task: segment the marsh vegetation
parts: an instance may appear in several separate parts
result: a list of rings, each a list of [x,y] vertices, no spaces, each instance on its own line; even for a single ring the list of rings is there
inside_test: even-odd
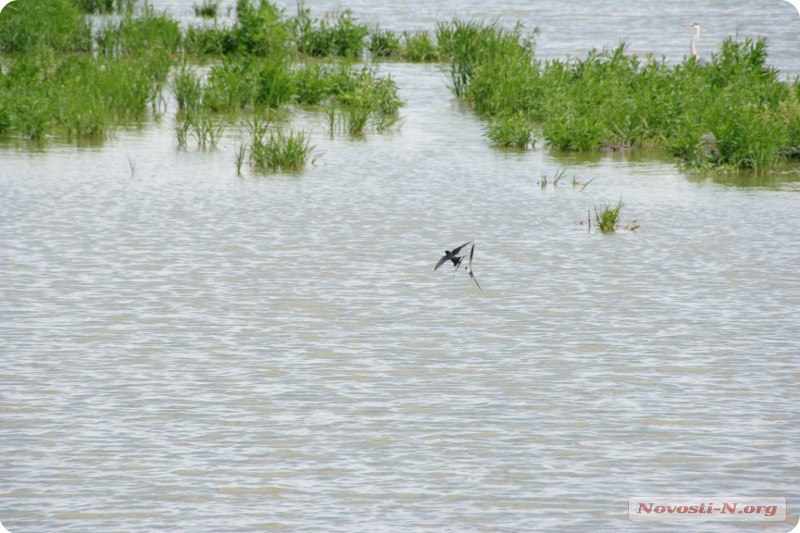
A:
[[[330,132],[357,135],[395,125],[402,105],[394,80],[380,74],[375,59],[425,62],[442,60],[452,92],[486,118],[485,135],[494,146],[532,148],[539,139],[550,149],[572,151],[623,150],[656,146],[693,168],[760,171],[780,167],[800,154],[800,80],[782,81],[766,61],[767,41],[727,38],[705,66],[689,57],[675,66],[658,59],[629,55],[624,44],[612,50],[594,50],[582,58],[543,61],[535,57],[535,31],[528,32],[520,25],[508,29],[494,22],[455,19],[438,23],[434,34],[424,31],[395,32],[362,23],[346,8],[316,20],[302,2],[292,17],[266,0],[237,0],[232,24],[191,24],[184,29],[167,14],[133,0],[28,0],[7,6],[0,21],[0,51],[9,53],[0,77],[0,131],[40,140],[52,134],[76,140],[108,138],[122,122],[142,119],[150,109],[157,115],[166,108],[163,90],[167,86],[177,102],[176,137],[181,147],[191,130],[201,146],[213,148],[231,114],[257,115],[267,109],[306,106],[322,114]],[[219,4],[213,0],[194,5],[198,17],[214,18]],[[117,14],[90,22],[88,13]],[[211,63],[206,75],[197,70],[196,63]]]
[[[491,123],[486,135],[495,143],[513,143],[514,135],[502,135],[498,132],[517,130],[523,122],[537,126],[548,146],[557,150],[580,151],[614,150],[657,145],[695,168],[707,168],[767,170],[786,162],[800,147],[800,81],[782,82],[777,71],[766,64],[766,39],[726,39],[708,65],[701,66],[691,56],[675,66],[654,58],[643,59],[626,53],[624,43],[612,50],[594,50],[582,59],[540,61],[534,57],[535,32],[526,33],[521,26],[510,29],[492,23],[458,20],[438,24],[437,33],[443,52],[451,58],[447,73],[452,91]]]

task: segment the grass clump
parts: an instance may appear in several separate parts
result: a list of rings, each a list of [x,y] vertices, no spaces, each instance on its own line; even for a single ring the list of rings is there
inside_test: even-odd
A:
[[[614,232],[620,221],[620,212],[624,202],[620,201],[613,205],[606,203],[600,210],[595,206],[594,211],[595,225],[599,228],[602,233],[607,233]]]
[[[529,120],[518,114],[511,116],[503,116],[491,119],[490,123],[486,129],[486,135],[493,144],[500,146],[509,147],[524,148],[533,143],[533,137],[532,126]]]
[[[193,7],[196,16],[206,18],[216,18],[219,5],[217,0],[203,0],[203,4],[194,4]]]
[[[272,57],[286,57],[289,52],[293,34],[291,23],[284,18],[282,10],[267,0],[260,0],[256,6],[249,0],[237,0],[236,9],[237,20],[232,29],[223,40],[223,48],[225,53],[236,54],[251,54]]]
[[[251,140],[249,147],[249,160],[252,168],[258,172],[296,171],[304,168],[314,148],[310,143],[308,134],[302,131],[292,132],[285,134],[278,130],[272,130],[268,119],[257,116],[247,122]],[[237,168],[240,168],[239,158],[243,157],[241,150],[237,156]]]
[[[369,39],[368,50],[373,57],[390,58],[398,57],[401,49],[401,43],[399,38],[393,31],[381,29],[380,27],[374,26],[369,29]]]
[[[210,111],[233,111],[258,107],[277,107],[289,103],[294,96],[295,85],[291,70],[283,58],[255,59],[251,57],[240,59],[224,57],[221,64],[212,67],[205,84],[202,88],[202,106]]]
[[[0,51],[8,52],[27,53],[46,48],[61,52],[71,52],[90,51],[92,46],[91,27],[74,4],[67,0],[25,0],[13,2],[4,7],[0,19]]]
[[[425,31],[404,31],[403,34],[402,44],[399,53],[401,59],[412,62],[430,62],[439,61],[441,58],[438,48],[434,42],[429,32]]]
[[[301,8],[300,13],[294,22],[298,51],[311,56],[340,56],[354,58],[359,58],[363,53],[365,46],[365,39],[370,32],[367,25],[354,21],[351,10],[346,9],[336,14],[332,21],[326,20],[313,20],[308,16],[309,10]]]
[[[131,12],[137,4],[138,0],[71,0],[71,2],[83,12],[88,14],[99,13],[107,14],[114,12]]]
[[[174,54],[179,51],[183,37],[178,22],[170,17],[167,13],[156,12],[151,5],[145,4],[143,11],[136,16],[128,12],[124,17],[117,21],[108,21],[98,30],[97,41],[97,47],[100,54],[115,57],[123,55],[157,55]]]

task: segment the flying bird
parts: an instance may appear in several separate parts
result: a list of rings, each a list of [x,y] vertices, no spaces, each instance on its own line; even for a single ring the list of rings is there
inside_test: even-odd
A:
[[[471,279],[475,284],[479,290],[483,291],[482,290],[477,280],[474,275],[474,272],[472,268],[472,260],[473,258],[475,245],[473,244],[470,251],[468,267],[467,265],[466,270],[469,275]]]
[[[456,248],[455,247],[452,251],[446,250],[445,255],[439,260],[434,268],[435,271],[444,263],[449,260],[454,264],[455,269],[458,269],[463,259],[464,258],[457,255],[463,247],[471,243],[473,241],[469,241]]]

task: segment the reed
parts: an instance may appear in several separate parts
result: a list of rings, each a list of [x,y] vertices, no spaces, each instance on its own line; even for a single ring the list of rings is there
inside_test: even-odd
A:
[[[191,68],[184,64],[178,71],[173,74],[171,81],[171,87],[178,104],[179,111],[183,111],[196,112],[201,107],[202,101],[202,84],[200,78]]]
[[[92,14],[97,13],[106,14],[116,12],[120,13],[125,12],[132,12],[139,0],[70,0],[74,5],[84,13]]]
[[[190,25],[185,31],[183,38],[183,49],[185,54],[199,58],[206,56],[217,55],[221,55],[231,50],[233,46],[231,31],[227,28],[215,25],[213,26],[200,26]]]

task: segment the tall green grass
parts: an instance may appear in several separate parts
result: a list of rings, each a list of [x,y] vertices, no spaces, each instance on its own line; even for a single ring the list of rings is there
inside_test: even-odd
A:
[[[103,139],[114,133],[117,124],[142,117],[156,94],[157,78],[162,74],[144,58],[94,59],[89,56],[69,55],[57,58],[52,52],[44,51],[38,54],[18,56],[10,65],[7,72],[0,77],[0,114],[5,132],[15,132],[32,139],[40,139],[50,134],[61,134],[70,139]]]
[[[61,52],[91,51],[92,37],[90,24],[83,18],[80,10],[68,0],[24,0],[11,2],[3,8],[0,18],[0,51],[29,53],[44,48],[49,48]]]
[[[313,56],[341,56],[355,58],[361,57],[365,47],[365,40],[370,30],[367,25],[355,21],[349,8],[339,12],[330,20],[313,20],[308,15],[308,9],[301,9],[299,15],[294,21],[298,49],[302,53]]]
[[[111,20],[107,21],[99,28],[97,36],[97,47],[99,53],[110,56],[131,55],[140,55],[144,54],[155,55],[174,54],[178,52],[182,43],[183,36],[178,22],[165,13],[156,11],[151,4],[145,4],[141,12],[136,14],[128,13],[118,21]]]
[[[250,133],[249,160],[253,169],[258,172],[297,171],[305,167],[314,148],[310,143],[308,134],[302,131],[285,134],[279,130],[272,129],[269,119],[257,115],[246,123]],[[237,161],[237,171],[241,163]],[[241,150],[237,158],[243,155]]]
[[[452,58],[447,72],[452,92],[472,105],[478,113],[490,118],[492,141],[503,143],[500,128],[509,117],[524,117],[540,126],[542,137],[551,148],[559,150],[598,150],[621,147],[661,146],[693,167],[762,170],[780,165],[800,139],[800,109],[797,105],[797,85],[779,81],[776,70],[766,64],[766,39],[726,39],[706,67],[688,59],[675,66],[651,58],[643,59],[627,54],[624,43],[613,50],[595,50],[580,59],[541,61],[534,58],[534,33],[525,33],[521,27],[503,28],[494,22],[455,20],[437,25],[437,42],[444,53]]]

